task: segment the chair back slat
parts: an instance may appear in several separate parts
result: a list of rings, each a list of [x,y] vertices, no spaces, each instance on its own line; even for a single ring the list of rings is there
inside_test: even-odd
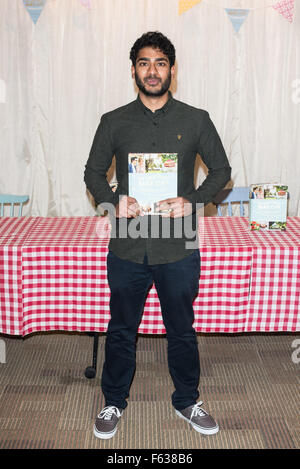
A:
[[[249,187],[235,187],[231,189],[225,189],[219,192],[213,201],[217,208],[218,216],[223,216],[221,207],[223,204],[227,204],[227,212],[229,216],[233,216],[233,208],[232,203],[239,203],[240,216],[244,216],[245,211],[243,204],[249,202]]]
[[[27,202],[29,200],[29,196],[28,195],[22,196],[18,195],[6,194],[0,194],[0,203],[1,207],[0,216],[3,217],[4,215],[4,209],[5,205],[10,205],[10,217],[14,217],[14,211],[15,205],[19,205],[18,217],[22,217],[23,204]]]

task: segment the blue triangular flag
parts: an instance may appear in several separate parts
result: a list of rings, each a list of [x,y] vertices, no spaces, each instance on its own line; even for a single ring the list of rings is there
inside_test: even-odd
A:
[[[239,31],[241,26],[247,17],[250,10],[246,9],[235,9],[225,8],[226,11],[230,19],[234,29],[238,34]]]
[[[34,23],[36,24],[47,0],[23,0],[23,2]]]

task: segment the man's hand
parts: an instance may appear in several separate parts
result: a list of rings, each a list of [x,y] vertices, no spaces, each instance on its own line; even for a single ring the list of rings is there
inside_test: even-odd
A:
[[[128,196],[123,196],[118,204],[117,203],[116,210],[116,217],[119,218],[125,217],[126,218],[135,218],[140,215],[142,215],[142,212],[140,207],[136,199]]]
[[[161,213],[162,217],[167,217],[176,218],[190,215],[192,212],[192,204],[186,199],[182,197],[178,197],[174,198],[171,198],[163,200],[157,203],[158,210],[160,211],[169,210],[169,212],[167,213]]]

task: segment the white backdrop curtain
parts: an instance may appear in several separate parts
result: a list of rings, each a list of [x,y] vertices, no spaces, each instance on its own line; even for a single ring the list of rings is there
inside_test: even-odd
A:
[[[135,39],[148,30],[160,30],[172,40],[177,50],[177,74],[172,86],[174,97],[195,106],[208,110],[222,139],[232,168],[232,183],[237,186],[260,182],[279,181],[288,185],[291,196],[289,204],[289,215],[300,215],[300,1],[295,1],[294,22],[290,23],[272,8],[260,8],[277,2],[270,0],[205,0],[182,15],[178,15],[178,0],[90,0],[91,9],[83,6],[79,0],[48,0],[36,25],[32,21],[21,0],[0,0],[0,193],[30,194],[30,201],[22,214],[36,216],[70,216],[93,215],[95,211],[88,198],[83,180],[83,172],[95,132],[102,114],[135,99],[136,91],[130,72],[129,51]],[[224,7],[252,9],[237,36],[225,11]],[[200,164],[194,178],[198,184],[205,178],[205,169]],[[212,207],[208,207],[206,214],[213,213]]]

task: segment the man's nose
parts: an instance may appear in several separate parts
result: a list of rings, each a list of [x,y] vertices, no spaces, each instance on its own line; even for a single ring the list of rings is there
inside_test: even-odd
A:
[[[154,73],[155,75],[157,71],[156,64],[155,62],[151,63],[150,61],[149,72],[150,74]]]

